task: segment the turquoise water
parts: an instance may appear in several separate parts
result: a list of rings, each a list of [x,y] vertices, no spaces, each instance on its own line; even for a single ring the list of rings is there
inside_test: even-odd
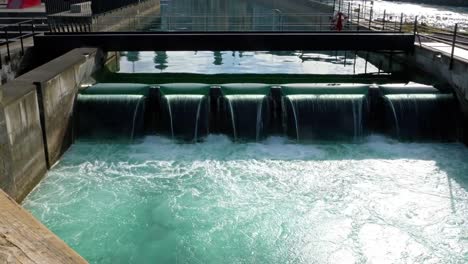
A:
[[[154,52],[123,52],[120,61],[120,73],[190,73],[205,74],[238,73],[278,74],[282,73],[305,74],[348,74],[377,73],[379,69],[370,63],[366,63],[365,59],[355,55],[355,52],[333,51],[329,52],[311,51],[307,52],[297,51],[268,52],[266,51],[248,52],[226,51],[219,52],[203,51],[178,51],[166,52],[162,51]]]
[[[298,145],[281,138],[270,138],[261,143],[235,144],[223,136],[211,136],[202,144],[178,144],[165,138],[149,137],[136,144],[109,144],[93,142],[77,142],[65,155],[61,161],[26,199],[23,205],[91,263],[467,263],[468,257],[468,149],[459,144],[403,144],[381,137],[370,137],[362,144],[332,144]]]

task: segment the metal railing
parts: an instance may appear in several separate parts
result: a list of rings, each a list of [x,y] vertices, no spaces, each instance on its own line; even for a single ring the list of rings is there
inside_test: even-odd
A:
[[[133,5],[140,4],[149,0],[44,0],[46,7],[46,12],[48,15],[52,15],[65,12],[69,12],[72,5],[77,4],[85,3],[89,2],[90,6],[86,7],[93,13],[85,13],[81,14],[77,13],[76,16],[84,15],[82,16],[97,15],[101,14],[117,9]]]
[[[444,29],[428,26],[418,22],[416,18],[414,25],[414,33],[417,40],[417,44],[420,46],[424,46],[424,41],[430,41],[444,44],[449,45],[450,49],[450,60],[449,69],[452,70],[453,69],[454,61],[456,56],[455,53],[457,48],[461,49],[468,50],[468,23],[459,23],[455,24],[453,28],[449,29]]]
[[[26,20],[11,24],[2,26],[0,28],[0,32],[3,33],[3,39],[0,39],[0,48],[6,48],[6,52],[5,56],[2,55],[0,50],[0,70],[3,66],[4,61],[7,63],[11,61],[12,55],[12,47],[18,42],[20,46],[19,51],[20,56],[24,56],[25,52],[25,45],[24,40],[37,34],[38,34],[36,27],[39,25],[44,25],[44,18],[31,18],[33,19]]]
[[[318,13],[313,14],[307,13],[292,13],[272,12],[274,13],[259,14],[251,16],[223,16],[207,14],[199,14],[194,16],[176,15],[164,15],[160,17],[150,16],[136,16],[132,17],[112,16],[108,16],[105,21],[97,21],[93,22],[93,31],[101,31],[109,28],[116,24],[122,25],[118,31],[169,31],[171,32],[178,31],[273,31],[336,31],[334,16],[330,14]],[[347,17],[342,31],[365,31],[370,32],[375,31],[398,32],[402,32],[403,25],[408,23],[403,15],[396,17],[388,17],[385,19],[370,19],[369,15],[360,10],[352,10]],[[54,32],[74,32],[66,30],[57,30]]]

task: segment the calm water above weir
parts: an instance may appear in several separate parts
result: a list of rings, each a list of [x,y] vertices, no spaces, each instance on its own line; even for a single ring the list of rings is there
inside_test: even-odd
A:
[[[47,226],[92,263],[400,263],[466,263],[468,259],[468,178],[467,149],[459,144],[412,144],[400,143],[381,137],[370,137],[361,144],[332,144],[300,145],[291,143],[283,138],[270,138],[262,143],[236,144],[221,136],[211,136],[202,144],[178,144],[165,138],[149,137],[137,144],[97,144],[93,142],[78,142],[66,154],[62,160],[27,198],[23,205]]]
[[[175,52],[130,52],[122,53],[120,61],[120,73],[190,73],[207,74],[230,73],[259,73],[257,74],[270,73],[274,74],[283,73],[306,74],[349,74],[372,73],[378,72],[378,68],[371,64],[366,62],[363,58],[356,56],[354,52],[275,52],[235,52],[231,51],[215,52],[205,51],[197,52],[193,51]]]

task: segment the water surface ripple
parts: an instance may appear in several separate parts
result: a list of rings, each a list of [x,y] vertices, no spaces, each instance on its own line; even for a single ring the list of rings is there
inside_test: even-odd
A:
[[[136,144],[78,142],[66,154],[62,160],[27,198],[23,205],[91,263],[468,263],[468,150],[460,144],[416,144],[400,143],[381,137],[374,136],[359,144],[329,143],[310,145],[298,145],[281,138],[271,138],[261,143],[237,144],[222,136],[210,136],[205,142],[196,144],[179,144],[165,138],[149,137]]]

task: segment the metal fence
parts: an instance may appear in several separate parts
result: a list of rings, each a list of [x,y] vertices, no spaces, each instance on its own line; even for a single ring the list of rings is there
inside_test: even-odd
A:
[[[46,13],[49,15],[70,11],[71,5],[81,3],[90,2],[91,6],[92,14],[100,14],[129,5],[138,4],[147,0],[42,0],[45,4],[46,8]]]
[[[69,11],[72,4],[84,3],[85,2],[90,1],[88,0],[42,0],[45,4],[46,9],[46,13],[49,15],[64,12]]]

